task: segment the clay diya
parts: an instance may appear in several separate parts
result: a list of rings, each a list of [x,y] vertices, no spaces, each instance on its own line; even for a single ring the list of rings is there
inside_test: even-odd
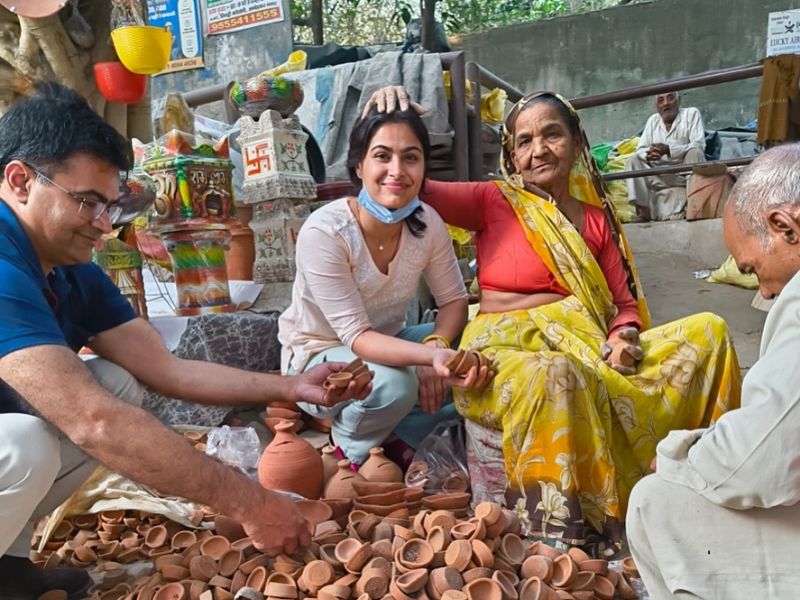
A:
[[[405,594],[414,594],[423,588],[427,582],[429,574],[427,569],[423,568],[411,570],[397,577],[396,582],[398,588]]]
[[[628,556],[622,560],[622,569],[624,573],[630,577],[638,578],[640,577],[639,573],[632,556]]]
[[[518,593],[515,587],[514,579],[509,572],[497,570],[493,574],[491,579],[495,581],[500,585],[504,598],[513,599],[518,597]]]
[[[562,554],[553,561],[553,569],[551,582],[553,586],[564,588],[569,587],[576,579],[578,575],[578,569],[571,557],[567,554]]]
[[[636,364],[636,360],[630,353],[625,350],[625,346],[622,344],[618,344],[613,349],[607,360],[613,365],[621,365],[627,367],[631,367]]]
[[[336,455],[336,451],[334,447],[330,445],[327,445],[322,448],[321,452],[323,464],[324,480],[326,483],[333,475],[336,472],[339,459]]]
[[[158,589],[153,596],[153,600],[184,600],[186,593],[182,584],[175,582],[173,583],[169,583],[162,586]]]
[[[638,594],[627,579],[627,574],[621,573],[617,579],[616,588],[617,595],[624,600],[634,600],[638,598]]]
[[[435,598],[440,598],[445,591],[452,589],[461,589],[464,585],[462,576],[457,570],[451,567],[441,567],[439,568],[434,568],[430,573],[427,584],[426,589],[429,595]]]
[[[331,389],[342,389],[347,388],[350,382],[353,378],[353,374],[345,371],[340,371],[340,372],[329,374],[325,381],[325,386]]]
[[[549,600],[550,597],[555,595],[550,587],[538,578],[536,577],[531,577],[523,582],[519,590],[519,600]]]
[[[496,581],[488,578],[478,578],[468,583],[463,589],[469,600],[502,600],[503,596],[502,589]]]
[[[580,571],[589,571],[605,576],[608,571],[608,561],[601,559],[588,559],[577,564]]]
[[[526,554],[526,548],[519,536],[510,533],[503,536],[500,543],[499,552],[500,557],[513,566],[517,566],[521,564],[525,558]]]
[[[417,539],[412,539],[405,542],[398,552],[397,557],[399,563],[407,570],[412,570],[420,568],[424,568],[431,564],[434,557],[434,551],[430,544],[425,540]]]
[[[550,582],[553,572],[553,561],[548,557],[537,555],[526,557],[521,567],[521,576],[526,579],[533,577],[537,577],[546,583]]]
[[[601,575],[596,575],[594,582],[594,594],[601,600],[613,600],[615,592],[615,585],[608,579]]]
[[[589,555],[581,549],[575,546],[573,546],[568,550],[568,554],[572,557],[576,564],[579,564],[585,561],[591,560],[591,556]]]
[[[441,493],[422,498],[422,504],[427,508],[434,510],[451,510],[463,508],[469,505],[470,498],[470,494],[466,493]]]
[[[303,516],[311,525],[315,527],[320,523],[330,520],[333,516],[333,510],[330,505],[321,501],[313,500],[301,500],[295,502],[295,505]]]

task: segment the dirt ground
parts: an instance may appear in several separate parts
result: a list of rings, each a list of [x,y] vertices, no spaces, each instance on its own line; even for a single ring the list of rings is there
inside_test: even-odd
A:
[[[711,311],[723,317],[728,322],[743,371],[747,369],[757,360],[762,329],[767,313],[750,307],[756,292],[729,285],[713,284],[694,278],[693,273],[701,269],[716,268],[727,255],[721,236],[721,222],[715,220],[690,223],[678,222],[626,225],[626,230],[633,249],[640,276],[650,308],[654,325],[662,324],[693,313]]]

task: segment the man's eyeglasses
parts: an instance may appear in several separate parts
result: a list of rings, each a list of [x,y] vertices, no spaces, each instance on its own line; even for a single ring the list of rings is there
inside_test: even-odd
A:
[[[93,198],[70,191],[54,181],[39,170],[31,165],[25,163],[38,177],[66,194],[79,204],[78,213],[91,215],[91,220],[93,221],[101,218],[104,212],[108,212],[110,222],[114,224],[123,212],[123,207],[118,203],[111,204],[107,200],[98,198]]]

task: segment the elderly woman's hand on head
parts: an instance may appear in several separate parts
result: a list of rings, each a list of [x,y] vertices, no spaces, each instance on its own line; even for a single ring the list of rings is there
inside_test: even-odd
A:
[[[371,108],[375,107],[378,112],[392,113],[396,110],[407,110],[410,106],[417,114],[421,115],[425,113],[425,108],[419,104],[410,100],[409,96],[405,89],[401,86],[386,86],[373,93],[365,105],[361,115],[362,118],[366,117]]]

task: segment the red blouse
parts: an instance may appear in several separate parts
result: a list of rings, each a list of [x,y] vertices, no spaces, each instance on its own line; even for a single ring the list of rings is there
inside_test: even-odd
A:
[[[420,198],[433,207],[447,223],[476,233],[478,281],[482,289],[528,294],[550,292],[568,296],[569,292],[560,285],[531,246],[513,208],[496,185],[489,182],[442,182],[427,179]],[[627,285],[627,275],[619,248],[614,240],[611,229],[603,210],[586,204],[583,238],[604,273],[619,312],[609,325],[609,332],[626,325],[633,325],[641,330],[642,324],[636,302]]]

